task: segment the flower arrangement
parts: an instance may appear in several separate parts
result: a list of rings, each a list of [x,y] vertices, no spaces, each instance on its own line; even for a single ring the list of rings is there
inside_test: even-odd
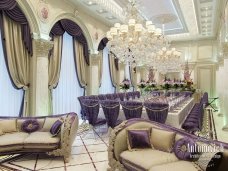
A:
[[[138,85],[139,90],[140,89],[144,89],[147,85],[145,81],[143,80],[142,79]]]
[[[130,80],[125,78],[120,84],[120,89],[126,90],[130,89],[130,84],[131,86]]]
[[[153,81],[147,81],[146,84],[147,85],[145,89],[145,91],[150,91],[154,90],[157,86],[157,84],[155,80],[151,80]]]
[[[164,81],[163,82],[162,88],[166,90],[170,89],[171,87],[172,89],[173,81],[170,79],[165,77]]]

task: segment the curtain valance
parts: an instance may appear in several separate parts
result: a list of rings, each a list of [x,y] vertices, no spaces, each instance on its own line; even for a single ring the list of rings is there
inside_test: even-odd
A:
[[[0,3],[0,8],[1,12],[2,12],[8,16],[9,18],[18,23],[21,25],[21,30],[23,42],[30,55],[32,56],[33,53],[32,48],[32,41],[29,24],[26,18],[26,17],[19,7],[16,1],[17,0],[1,0]]]
[[[88,45],[85,37],[82,30],[77,24],[70,20],[66,19],[61,19],[63,20],[58,21],[53,27],[50,34],[51,37],[55,36],[59,36],[63,35],[65,31],[70,35],[76,39],[77,41],[83,45],[84,55],[85,60],[88,65],[89,65],[89,54]]]

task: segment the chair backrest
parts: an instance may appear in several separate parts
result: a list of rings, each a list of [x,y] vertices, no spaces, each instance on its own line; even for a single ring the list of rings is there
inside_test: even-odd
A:
[[[82,96],[78,97],[78,100],[80,104],[81,108],[81,117],[84,121],[85,119],[85,113],[84,108],[82,104],[82,100],[85,99],[86,96]]]
[[[207,107],[208,103],[208,94],[209,93],[205,92],[202,97],[202,103],[206,105]]]
[[[161,123],[165,123],[165,122],[167,118],[169,105],[165,103],[159,103],[145,102],[144,105],[145,106],[148,117],[150,120],[155,121]]]
[[[116,125],[117,121],[119,115],[120,105],[118,101],[112,100],[102,100],[104,101],[100,101],[100,103],[102,107],[106,120],[108,124],[108,126],[112,127],[113,129]]]
[[[125,102],[121,102],[122,107],[125,115],[126,119],[137,118],[141,118],[142,112],[142,106],[143,108],[142,102],[130,101],[123,101]]]
[[[98,99],[101,100],[106,100],[106,95],[102,94],[100,94],[99,96],[98,94]]]
[[[135,91],[135,96],[138,98],[140,98],[140,94],[141,95],[139,91]]]
[[[89,122],[89,124],[94,125],[96,124],[94,123],[96,123],[99,112],[99,102],[98,100],[90,99],[82,99],[82,103],[86,118]]]
[[[121,101],[124,101],[125,93],[118,93],[118,95]]]

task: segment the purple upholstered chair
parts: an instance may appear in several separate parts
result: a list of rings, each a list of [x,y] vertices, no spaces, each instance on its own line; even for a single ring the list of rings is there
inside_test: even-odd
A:
[[[140,98],[140,92],[139,91],[135,91],[135,96],[138,98]]]
[[[86,120],[85,115],[84,106],[82,104],[82,100],[85,99],[85,96],[82,96],[78,97],[78,98],[81,108],[81,116],[82,120]]]
[[[124,101],[125,93],[118,93],[118,95],[121,101]]]
[[[106,120],[104,119],[99,119],[98,117],[99,111],[100,105],[99,107],[99,102],[98,100],[90,99],[82,99],[82,103],[85,114],[86,119],[90,122],[88,123],[94,127],[95,126],[97,126],[102,125],[106,123]]]
[[[114,93],[113,95],[113,99],[116,100],[120,99],[117,93]]]
[[[113,94],[106,94],[106,99],[111,100],[113,99]]]
[[[106,100],[106,95],[102,94],[100,94],[99,96],[98,94],[98,99],[101,100]]]
[[[157,103],[145,102],[144,105],[145,106],[148,117],[150,120],[155,121],[161,123],[165,123],[167,118],[169,105],[164,103]]]
[[[107,123],[109,127],[113,128],[117,125],[118,125],[119,121],[118,123],[117,120],[119,115],[120,105],[118,101],[110,100],[102,100],[104,101],[100,101],[100,103],[102,107]]]
[[[142,112],[142,106],[143,108],[142,102],[130,101],[123,101],[125,102],[121,102],[121,103],[123,110],[125,116],[127,120],[133,118],[141,118]]]

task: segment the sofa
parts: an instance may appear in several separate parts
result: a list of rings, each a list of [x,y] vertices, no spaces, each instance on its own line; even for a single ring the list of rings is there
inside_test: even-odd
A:
[[[71,154],[71,147],[76,135],[78,127],[78,117],[76,113],[68,113],[66,114],[37,117],[0,117],[0,155],[16,154],[32,152],[35,153],[45,153],[49,155],[59,156],[63,156],[65,161],[68,162]]]
[[[109,170],[114,171],[126,171],[124,170],[133,171],[199,171],[203,170],[212,171],[228,171],[228,144],[226,143],[195,136],[184,131],[167,125],[151,121],[138,118],[134,118],[123,122],[112,130],[109,140],[108,154],[109,166]],[[179,142],[187,138],[188,143],[193,141],[195,144],[203,146],[203,145],[212,147],[217,147],[215,153],[211,153],[209,152],[205,154],[210,155],[215,154],[215,155],[219,154],[218,160],[209,158],[205,158],[204,153],[197,153],[199,157],[194,159],[186,158],[185,153],[179,153],[182,147],[182,145],[180,149],[176,148]],[[153,148],[128,149],[132,147],[132,143],[129,139],[129,131],[142,130],[148,130],[152,130],[150,133],[151,137],[150,138],[152,144],[153,142]],[[164,145],[169,144],[172,142],[172,148],[168,148],[169,152]],[[166,139],[167,135],[173,138]],[[164,148],[160,149],[161,145]],[[138,141],[137,138],[133,140]],[[146,138],[144,136],[142,139]],[[181,154],[182,156],[178,155]]]

